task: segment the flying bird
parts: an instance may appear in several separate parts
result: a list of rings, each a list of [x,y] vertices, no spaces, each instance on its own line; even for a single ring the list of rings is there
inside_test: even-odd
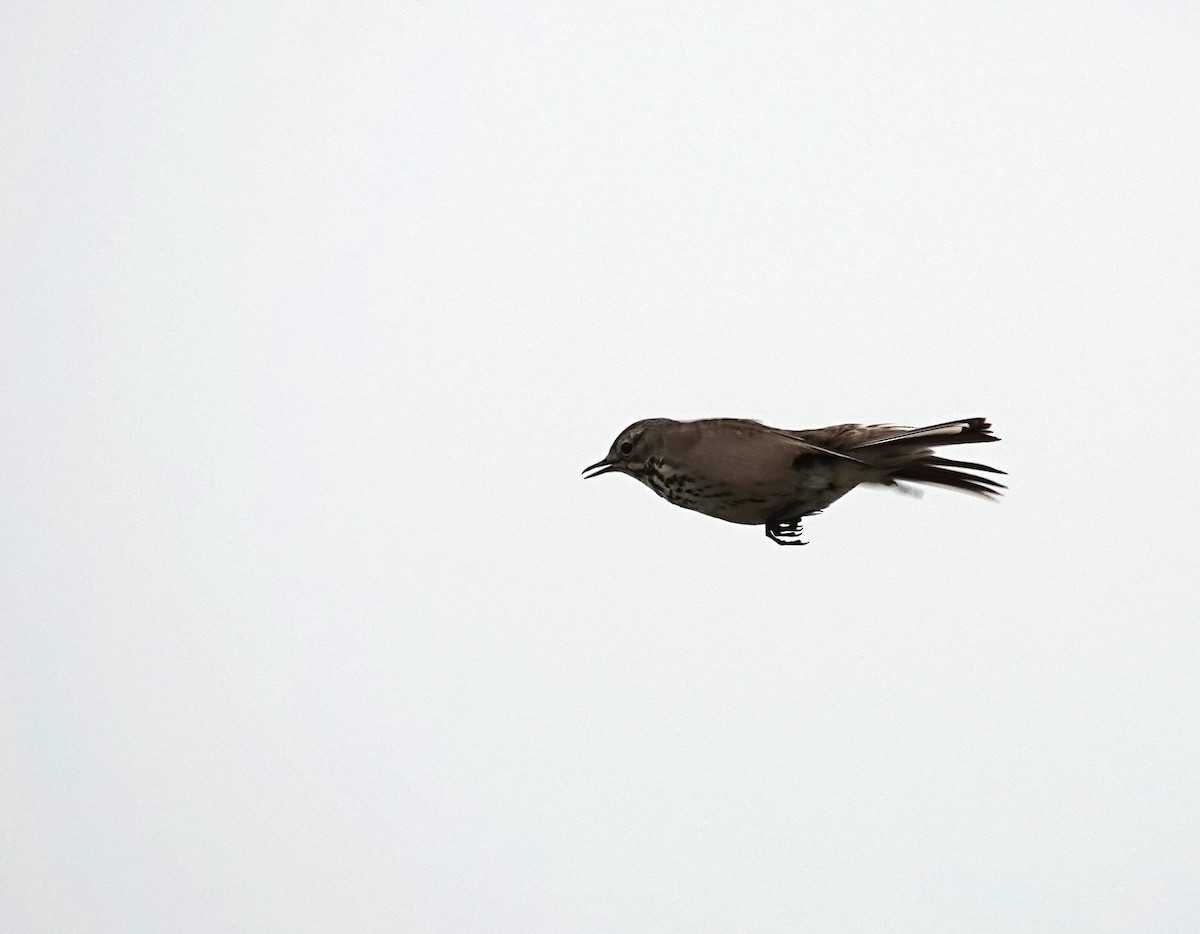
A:
[[[841,424],[818,429],[788,430],[771,427],[753,420],[724,418],[689,421],[655,418],[635,422],[618,435],[606,457],[582,471],[586,479],[615,471],[632,476],[675,505],[738,524],[765,526],[766,536],[781,545],[803,545],[801,520],[820,512],[861,483],[898,487],[907,483],[940,485],[992,498],[1005,486],[983,474],[1005,474],[992,466],[934,456],[933,447],[998,441],[985,418],[968,418],[919,428],[882,424]]]

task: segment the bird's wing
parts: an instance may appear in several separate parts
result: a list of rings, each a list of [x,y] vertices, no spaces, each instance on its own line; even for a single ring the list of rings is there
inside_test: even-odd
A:
[[[786,432],[806,442],[834,451],[846,452],[902,435],[911,430],[905,426],[899,426],[888,424],[878,424],[866,425],[854,423],[848,423],[813,429],[790,431]]]
[[[851,425],[834,426],[830,428],[807,431],[791,431],[754,423],[766,431],[789,440],[798,448],[809,453],[819,454],[858,464],[865,464],[865,462],[847,453],[845,448],[853,447],[854,443],[847,443],[835,433],[835,429],[862,429],[867,426]]]

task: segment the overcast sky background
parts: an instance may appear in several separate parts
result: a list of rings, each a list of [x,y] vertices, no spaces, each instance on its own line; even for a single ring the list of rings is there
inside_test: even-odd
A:
[[[841,4],[427,3],[9,4],[0,22],[0,393],[0,599],[0,930],[13,931],[791,932],[1200,932],[1200,429],[1200,12],[1188,2]],[[630,421],[724,415],[798,428],[858,420],[919,424],[983,414],[1005,441],[977,453],[1011,473],[1011,494],[997,505],[936,489],[919,499],[860,489],[808,524],[803,550],[670,506],[627,478],[579,479]]]

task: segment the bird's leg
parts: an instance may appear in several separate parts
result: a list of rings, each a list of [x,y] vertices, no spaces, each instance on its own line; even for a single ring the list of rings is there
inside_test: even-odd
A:
[[[773,517],[767,521],[765,531],[768,538],[780,545],[807,545],[800,539],[803,533],[801,520],[809,515],[817,515],[821,510],[817,510],[799,517],[787,520]]]

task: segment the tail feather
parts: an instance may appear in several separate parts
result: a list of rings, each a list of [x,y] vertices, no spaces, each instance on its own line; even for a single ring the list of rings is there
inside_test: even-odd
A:
[[[885,484],[908,481],[913,483],[938,485],[989,497],[998,497],[1005,486],[997,481],[968,471],[1004,475],[1004,471],[981,463],[944,458],[935,455],[930,448],[947,445],[998,441],[990,431],[991,425],[984,418],[970,418],[910,430],[857,445],[851,449],[856,452],[864,448],[875,448],[877,452],[872,459],[886,470]]]
[[[990,433],[991,425],[986,419],[977,417],[937,424],[920,428],[900,431],[900,433],[863,442],[854,446],[852,450],[883,446],[918,446],[923,447],[970,443],[991,442],[1001,440]]]
[[[1004,485],[987,477],[982,477],[933,465],[927,461],[921,461],[892,472],[889,477],[890,480],[940,485],[973,493],[987,497],[999,496],[1001,490],[1007,489]]]
[[[979,463],[955,460],[932,456],[923,459],[922,463],[943,467],[947,467],[981,471],[997,474],[1006,475],[1006,471]]]

